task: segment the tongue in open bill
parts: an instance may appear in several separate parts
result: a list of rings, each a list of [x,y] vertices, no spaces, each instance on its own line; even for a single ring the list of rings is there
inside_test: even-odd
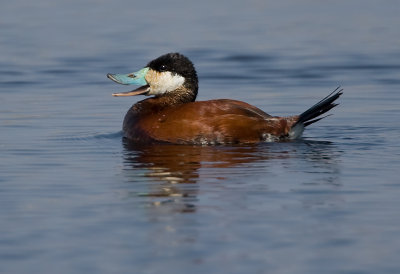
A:
[[[142,86],[134,90],[126,92],[117,93],[113,93],[112,96],[120,97],[121,96],[132,96],[144,94],[144,95],[150,90],[150,86],[148,85],[144,85],[146,86]]]

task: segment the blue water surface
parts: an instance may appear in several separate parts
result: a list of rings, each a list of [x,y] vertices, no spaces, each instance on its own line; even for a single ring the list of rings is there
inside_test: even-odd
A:
[[[282,1],[138,1],[116,0],[26,1],[16,0],[1,3],[0,15],[0,273],[336,273],[400,273],[400,146],[400,16],[400,3],[395,0],[381,2],[369,0],[339,1],[286,0]],[[123,141],[121,127],[125,111],[141,97],[113,98],[110,93],[127,91],[127,87],[117,85],[106,78],[107,73],[127,73],[139,70],[152,59],[162,54],[176,51],[186,54],[196,65],[200,81],[199,100],[228,98],[246,101],[273,115],[292,115],[300,113],[341,85],[345,91],[333,115],[307,128],[302,139],[297,141],[246,146],[187,146],[165,145],[140,146]]]

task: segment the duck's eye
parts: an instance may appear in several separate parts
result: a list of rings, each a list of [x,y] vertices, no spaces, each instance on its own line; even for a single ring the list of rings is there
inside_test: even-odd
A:
[[[159,69],[161,70],[159,71],[166,71],[167,70],[167,66],[163,64],[164,65],[161,65]]]

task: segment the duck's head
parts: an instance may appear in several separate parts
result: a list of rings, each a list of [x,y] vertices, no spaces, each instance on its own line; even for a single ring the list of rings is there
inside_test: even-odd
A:
[[[196,71],[193,64],[188,58],[181,54],[177,53],[168,53],[157,58],[148,63],[147,66],[136,72],[127,74],[107,74],[108,78],[120,84],[129,85],[140,85],[142,86],[129,92],[115,93],[112,96],[127,96],[140,95],[140,94],[148,96],[153,95],[157,97],[164,96],[182,96],[187,99],[185,100],[194,101],[197,95],[198,89],[198,80]]]

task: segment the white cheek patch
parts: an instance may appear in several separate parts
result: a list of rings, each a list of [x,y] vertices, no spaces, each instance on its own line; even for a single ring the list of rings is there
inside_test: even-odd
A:
[[[160,95],[175,90],[180,87],[184,84],[185,78],[179,75],[171,73],[172,72],[157,72],[152,70],[147,73],[146,77],[146,81],[148,82],[150,86],[150,90],[148,94],[149,95]]]

